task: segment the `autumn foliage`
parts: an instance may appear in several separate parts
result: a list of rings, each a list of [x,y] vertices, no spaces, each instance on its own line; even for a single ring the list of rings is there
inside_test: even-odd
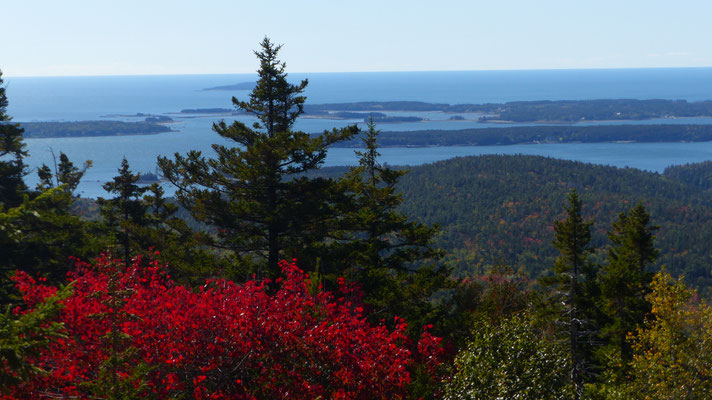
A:
[[[137,257],[126,271],[122,262],[102,256],[90,264],[78,261],[69,278],[73,283],[73,294],[65,300],[57,320],[65,325],[67,336],[54,342],[33,362],[47,373],[34,376],[29,382],[13,387],[7,398],[89,398],[108,370],[115,385],[123,383],[148,398],[244,399],[277,398],[396,399],[405,397],[411,378],[409,370],[416,362],[432,369],[439,361],[439,339],[425,332],[417,344],[405,336],[405,322],[398,320],[393,331],[367,323],[347,284],[342,285],[342,293],[335,294],[310,287],[308,276],[292,262],[281,262],[283,277],[276,280],[251,281],[241,284],[219,279],[210,280],[197,291],[175,284],[158,261]],[[27,305],[16,313],[27,312],[56,290],[20,271],[14,279]],[[107,343],[108,337],[115,337],[113,344]],[[112,357],[116,361],[111,364],[105,362]],[[137,377],[136,370],[146,371]]]

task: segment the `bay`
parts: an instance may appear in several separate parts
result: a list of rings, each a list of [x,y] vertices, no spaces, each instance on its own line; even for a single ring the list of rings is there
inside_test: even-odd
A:
[[[177,131],[147,136],[117,136],[84,138],[28,139],[30,175],[26,178],[32,186],[36,181],[34,171],[44,163],[52,164],[52,153],[65,152],[76,164],[89,159],[94,162],[79,190],[87,198],[105,195],[100,186],[115,175],[122,158],[127,157],[134,171],[153,172],[156,166],[156,157],[196,149],[210,155],[212,143],[224,143],[211,129],[211,125],[222,117],[199,117],[174,113],[186,108],[232,108],[231,96],[247,99],[248,91],[205,91],[201,89],[255,80],[254,74],[226,75],[126,76],[20,78],[5,77],[10,105],[7,112],[17,121],[66,121],[108,119],[136,121],[142,118],[125,116],[138,113],[169,115],[178,122],[170,126]],[[706,100],[712,98],[712,68],[674,68],[666,69],[507,71],[407,72],[290,74],[290,79],[296,81],[308,78],[310,83],[306,93],[310,104],[364,101],[420,101],[436,103],[480,103],[525,100],[548,100],[617,98]],[[383,161],[393,165],[418,165],[458,156],[485,154],[534,154],[565,159],[661,172],[668,166],[712,159],[712,143],[614,143],[580,144],[573,143],[474,147],[383,148]],[[463,114],[465,121],[451,121],[448,114],[406,112],[389,114],[425,117],[425,122],[383,124],[377,128],[384,130],[459,129],[512,126],[477,122],[478,114]],[[334,120],[301,118],[294,127],[309,133],[364,122],[357,120]],[[683,123],[712,124],[712,118],[694,118],[639,121],[585,122],[581,125]],[[349,165],[357,162],[352,149],[330,149],[326,165]],[[254,119],[240,116],[240,120],[250,124]]]

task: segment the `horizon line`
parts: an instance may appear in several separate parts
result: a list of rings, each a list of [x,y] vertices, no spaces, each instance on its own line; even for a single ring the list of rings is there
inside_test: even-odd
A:
[[[685,69],[710,69],[712,66],[680,66],[676,67],[602,67],[598,68],[594,67],[588,68],[522,68],[500,69],[474,69],[468,70],[464,69],[442,70],[390,70],[368,71],[293,71],[287,73],[289,74],[359,74],[382,73],[421,73],[428,72],[432,73],[445,72],[522,72],[530,71],[532,72],[539,71],[594,71],[617,70],[662,70]],[[67,75],[7,75],[3,73],[2,79],[13,78],[61,78],[98,77],[139,77],[162,76],[197,76],[220,75],[247,75],[256,74],[256,72],[210,72],[206,73],[153,73],[119,74],[89,74]]]

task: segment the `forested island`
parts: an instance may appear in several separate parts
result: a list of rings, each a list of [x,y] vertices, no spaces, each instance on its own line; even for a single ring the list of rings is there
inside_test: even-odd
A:
[[[199,109],[184,109],[180,110],[179,114],[221,114],[236,115],[240,113],[233,109],[219,108],[201,108]]]
[[[168,127],[157,123],[147,122],[97,121],[77,121],[73,122],[25,122],[19,123],[24,130],[23,137],[28,138],[75,137],[104,136],[137,135],[145,135],[162,133],[173,131]],[[155,118],[155,122],[165,123],[170,122],[162,118]]]
[[[457,104],[431,103],[412,101],[396,101],[319,104],[305,106],[306,114],[327,111],[415,111],[419,112],[436,111],[447,113],[482,113],[481,121],[528,122],[549,122],[572,123],[588,120],[602,121],[615,120],[637,120],[692,117],[712,117],[712,101],[690,102],[683,100],[670,100],[658,99],[648,100],[626,99],[598,99],[592,100],[521,101],[502,103],[470,104]]]
[[[566,143],[637,142],[691,142],[712,141],[712,125],[600,125],[598,126],[537,126],[482,128],[475,128],[456,130],[383,131],[379,138],[380,144],[385,147],[465,146],[509,145],[531,143]],[[363,145],[357,139],[334,144],[339,147],[359,147]]]
[[[481,119],[485,121],[493,119],[516,122],[561,122],[570,123],[587,120],[636,120],[695,117],[712,117],[712,101],[690,102],[683,100],[665,100],[661,99],[647,100],[625,99],[602,99],[600,100],[541,101],[513,102],[502,104],[496,116],[486,116]]]

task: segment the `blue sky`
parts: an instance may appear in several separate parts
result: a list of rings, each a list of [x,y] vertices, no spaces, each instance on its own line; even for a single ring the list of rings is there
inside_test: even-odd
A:
[[[441,1],[393,0],[324,1],[156,0],[1,0],[0,5],[0,67],[6,76],[246,73],[257,69],[252,51],[265,35],[284,45],[281,55],[291,72],[400,71],[676,67],[712,66],[712,1],[706,0],[539,0]]]

